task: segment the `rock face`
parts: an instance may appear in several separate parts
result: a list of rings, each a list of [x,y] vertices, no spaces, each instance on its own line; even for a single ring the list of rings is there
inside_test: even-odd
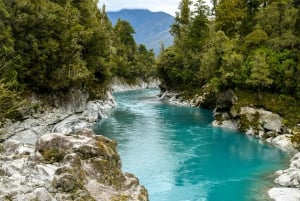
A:
[[[228,110],[228,108],[230,108],[236,103],[237,99],[237,98],[232,90],[229,89],[229,90],[219,92],[217,97],[216,104],[216,109],[217,111],[221,110]]]
[[[297,153],[291,160],[290,166],[288,169],[284,170],[280,170],[276,172],[277,177],[274,181],[278,186],[273,188],[269,190],[269,196],[276,201],[299,201],[300,199],[300,153]]]
[[[290,188],[272,188],[268,193],[270,197],[271,198],[275,201],[299,201],[300,199],[300,189]]]
[[[138,180],[134,175],[122,172],[120,158],[116,150],[116,143],[102,136],[97,136],[90,130],[86,130],[72,135],[66,135],[59,133],[53,133],[44,135],[39,137],[35,145],[21,143],[10,140],[0,145],[0,200],[14,200],[18,201],[37,200],[50,201],[55,200],[59,201],[72,200],[91,200],[107,201],[116,200],[147,201],[148,197],[146,189],[140,185]]]
[[[111,88],[113,92],[121,92],[125,91],[134,90],[150,88],[158,88],[160,81],[156,79],[150,80],[148,81],[150,82],[146,82],[142,80],[137,80],[137,82],[132,84],[125,83],[118,79],[114,79],[111,85]]]
[[[159,95],[160,99],[163,101],[173,105],[182,106],[192,106],[192,103],[181,98],[178,94],[178,93],[166,91],[160,94]]]
[[[249,124],[245,125],[245,129],[253,129],[253,126],[250,124],[257,124],[255,129],[259,132],[259,130],[265,131],[269,131],[280,132],[282,125],[282,117],[269,111],[267,111],[263,109],[258,109],[250,107],[241,107],[240,110],[241,110],[239,115],[245,118],[245,121],[249,122]]]
[[[116,102],[111,94],[107,93],[107,97],[105,101],[100,100],[88,101],[88,95],[82,91],[76,90],[68,94],[62,98],[58,98],[52,97],[51,105],[40,105],[38,109],[25,117],[24,121],[12,122],[7,122],[6,126],[0,129],[0,140],[11,138],[13,140],[33,144],[36,142],[37,137],[43,134],[53,132],[57,132],[65,134],[75,133],[85,128],[90,128],[98,119],[105,118],[109,115],[110,109],[116,106]],[[38,98],[33,98],[32,102],[37,105],[42,103]]]
[[[294,146],[292,142],[291,143],[291,139],[292,135],[290,134],[283,134],[273,138],[271,137],[267,140],[271,140],[269,142],[275,145],[276,146],[277,146],[288,151],[294,150]]]

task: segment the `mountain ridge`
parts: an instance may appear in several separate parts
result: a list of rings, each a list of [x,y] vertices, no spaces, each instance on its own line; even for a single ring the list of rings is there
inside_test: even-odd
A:
[[[156,54],[158,54],[162,45],[162,44],[166,47],[170,46],[173,41],[173,37],[169,32],[171,24],[175,21],[173,16],[165,12],[159,11],[154,12],[147,9],[124,9],[117,11],[110,11],[106,13],[114,26],[119,18],[120,19],[128,21],[134,29],[136,33],[134,35],[135,40],[139,44],[145,44],[148,49],[153,49]]]

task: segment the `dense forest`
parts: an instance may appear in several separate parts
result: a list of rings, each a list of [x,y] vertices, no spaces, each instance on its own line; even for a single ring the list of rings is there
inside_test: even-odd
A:
[[[134,30],[128,22],[119,20],[113,28],[106,14],[105,7],[100,10],[97,6],[98,0],[4,0],[0,0],[0,120],[7,117],[14,117],[16,109],[24,103],[24,97],[30,93],[47,94],[66,92],[72,88],[89,91],[90,98],[101,98],[112,78],[116,76],[129,82],[134,82],[136,78],[146,79],[154,74],[155,70],[151,68],[154,64],[155,58],[153,51],[148,49],[143,45],[137,45],[133,38]]]
[[[146,79],[156,74],[167,88],[180,91],[189,97],[204,91],[213,94],[226,89],[233,89],[237,95],[241,104],[258,106],[276,112],[285,117],[289,124],[299,123],[300,105],[300,0],[212,0],[213,7],[209,8],[203,0],[181,0],[175,21],[171,28],[171,33],[174,37],[174,42],[172,46],[167,48],[162,47],[161,53],[156,60],[153,51],[148,49],[143,45],[137,45],[133,37],[135,31],[127,21],[119,20],[113,27],[106,14],[105,7],[99,9],[96,0],[0,0],[0,119],[14,117],[16,109],[22,105],[26,96],[31,93],[48,94],[66,92],[74,88],[88,91],[91,99],[101,98],[114,77],[118,77],[130,82],[134,82],[136,78]]]
[[[175,22],[170,29],[175,39],[173,46],[162,51],[158,59],[158,73],[160,78],[169,89],[184,91],[191,96],[202,90],[212,93],[228,89],[234,89],[238,97],[240,103],[262,107],[278,113],[286,117],[287,123],[299,123],[300,115],[295,114],[300,112],[300,1],[296,0],[216,0],[212,1],[213,9],[209,8],[202,0],[193,1],[189,0],[182,0],[175,18]]]

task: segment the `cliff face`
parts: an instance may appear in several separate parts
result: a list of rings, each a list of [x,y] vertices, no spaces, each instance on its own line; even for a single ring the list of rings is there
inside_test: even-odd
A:
[[[116,150],[116,142],[102,136],[97,136],[90,130],[84,130],[80,132],[72,135],[66,135],[58,133],[53,133],[40,136],[35,145],[20,143],[12,141],[8,141],[0,145],[0,200],[19,200],[17,201],[28,200],[59,200],[63,201],[68,200],[99,200],[103,201],[132,200],[147,201],[148,197],[146,189],[140,185],[138,180],[134,175],[122,172],[120,158]]]
[[[18,201],[37,200],[49,201],[56,200],[60,201],[71,200],[83,201],[94,200],[108,201],[131,200],[148,201],[147,189],[140,185],[138,179],[133,175],[129,173],[123,173],[121,170],[121,161],[116,149],[116,143],[102,136],[96,136],[92,130],[87,130],[97,121],[108,116],[111,109],[117,105],[111,93],[107,93],[105,101],[97,100],[90,101],[88,94],[78,90],[71,90],[69,93],[57,96],[51,95],[40,97],[33,95],[27,100],[31,103],[29,108],[20,108],[23,118],[21,121],[7,121],[4,127],[0,129],[0,161],[0,200],[14,200]]]
[[[38,137],[46,133],[55,132],[66,134],[75,133],[85,128],[89,128],[97,121],[102,118],[106,118],[109,114],[110,109],[116,106],[115,100],[111,94],[107,93],[105,100],[98,100],[88,101],[89,95],[81,90],[71,90],[69,93],[58,96],[51,96],[37,97],[36,95],[32,95],[28,100],[29,104],[28,108],[20,108],[23,118],[21,121],[8,121],[4,127],[0,128],[0,142],[9,139],[20,141],[26,143],[34,144]]]

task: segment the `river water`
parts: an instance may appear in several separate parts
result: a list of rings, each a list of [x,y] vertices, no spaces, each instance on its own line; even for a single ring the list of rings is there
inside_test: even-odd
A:
[[[140,183],[148,189],[150,201],[256,201],[267,200],[267,190],[271,186],[275,171],[287,167],[289,155],[281,150],[259,141],[236,131],[212,127],[212,111],[197,108],[172,106],[164,103],[157,98],[158,90],[154,89],[141,90],[117,93],[115,95],[118,106],[112,112],[111,117],[99,121],[93,129],[98,133],[118,141],[118,150],[122,160],[123,171],[134,173],[140,180]]]

